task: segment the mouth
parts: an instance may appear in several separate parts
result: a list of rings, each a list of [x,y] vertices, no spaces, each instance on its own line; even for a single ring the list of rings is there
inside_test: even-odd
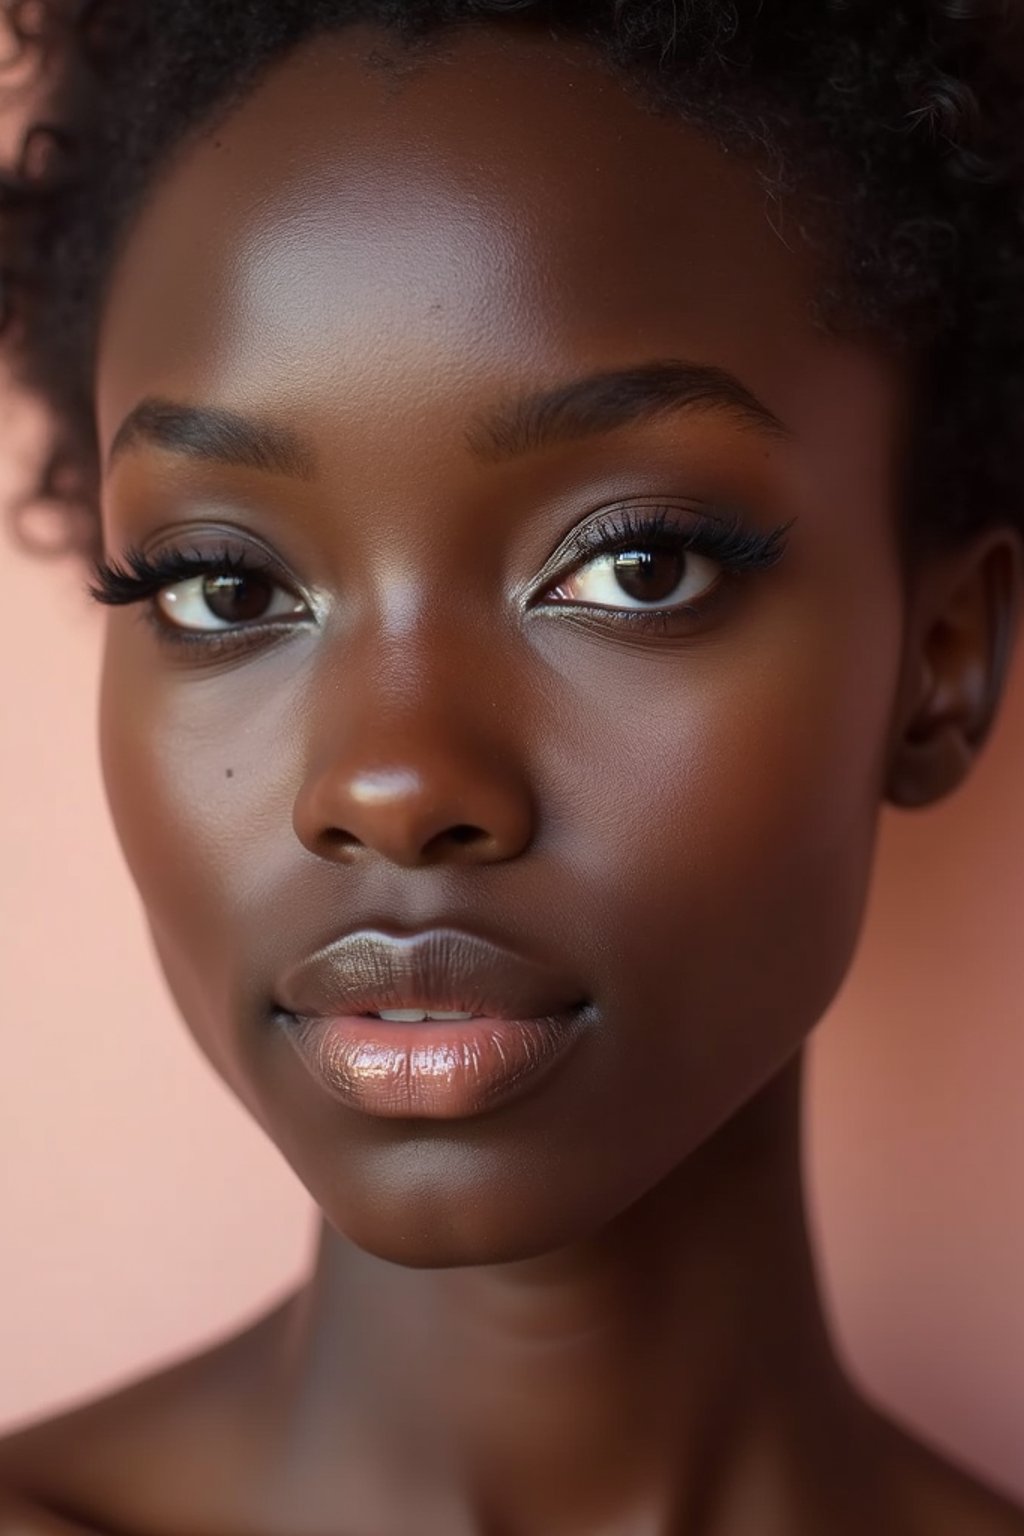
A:
[[[457,930],[437,930],[402,939],[365,929],[336,940],[284,978],[274,1012],[286,1037],[319,1087],[351,1109],[380,1118],[460,1119],[484,1113],[537,1087],[585,1035],[590,1018],[590,1006],[568,979],[476,936]]]

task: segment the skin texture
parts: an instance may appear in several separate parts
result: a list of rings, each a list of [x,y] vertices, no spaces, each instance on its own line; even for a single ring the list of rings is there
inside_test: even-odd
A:
[[[6,1443],[0,1469],[22,1504],[0,1531],[94,1530],[157,1536],[463,1535],[770,1536],[857,1532],[1021,1536],[1024,1516],[885,1422],[846,1382],[821,1315],[801,1199],[799,1148],[801,1047],[845,976],[859,933],[881,802],[924,805],[957,787],[996,711],[1020,595],[1020,547],[1005,529],[907,563],[897,537],[909,391],[906,363],[879,343],[827,335],[810,318],[822,258],[771,219],[756,169],[678,121],[652,116],[580,46],[489,23],[416,65],[363,27],[305,47],[174,161],[131,229],[109,291],[97,362],[98,428],[105,453],[148,397],[241,413],[303,441],[288,473],[224,463],[124,436],[103,484],[107,553],[138,545],[269,550],[306,616],[233,651],[172,648],[131,608],[111,613],[100,726],[110,805],[171,989],[201,1049],[274,1140],[325,1213],[318,1263],[307,1287],[253,1329],[207,1355]],[[336,1101],[305,1069],[270,1012],[283,973],[343,930],[377,926],[399,934],[437,925],[465,927],[555,967],[593,1002],[593,1023],[564,1063],[509,1104],[460,1120],[375,1119]],[[732,578],[663,630],[631,628],[615,610],[583,607],[565,564],[538,581],[569,531],[594,516],[642,499],[671,506],[683,527],[697,509],[736,509],[748,529],[790,528],[779,564]],[[515,456],[480,455],[480,417],[523,393],[669,358],[730,371],[782,427],[706,402]]]

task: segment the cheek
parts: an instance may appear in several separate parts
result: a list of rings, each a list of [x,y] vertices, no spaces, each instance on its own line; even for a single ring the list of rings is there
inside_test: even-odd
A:
[[[185,1020],[214,1065],[246,1097],[236,1062],[249,998],[247,968],[274,919],[276,891],[302,851],[292,830],[291,809],[301,764],[301,749],[291,717],[290,690],[280,677],[282,657],[267,656],[227,677],[214,670],[188,672],[154,658],[152,638],[138,635],[132,614],[113,614],[108,621],[100,706],[100,750],[108,803],[125,858],[140,895],[166,977]]]
[[[697,1085],[706,1130],[757,1089],[800,1043],[827,1008],[846,973],[859,933],[873,856],[901,649],[901,601],[897,583],[879,584],[860,614],[852,597],[835,591],[833,603],[779,605],[777,618],[751,627],[749,640],[729,633],[647,672],[643,687],[620,688],[617,716],[602,718],[602,744],[593,739],[591,757],[603,765],[576,876],[606,900],[598,919],[611,973],[624,979],[618,1005],[640,1017],[661,1017],[664,1038],[658,1044],[671,1075]],[[665,999],[675,997],[676,1009],[666,1016]]]

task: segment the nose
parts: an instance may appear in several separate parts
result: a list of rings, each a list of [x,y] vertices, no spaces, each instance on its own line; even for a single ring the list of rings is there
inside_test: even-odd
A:
[[[535,822],[534,797],[522,762],[521,746],[509,738],[510,720],[491,687],[474,694],[463,669],[452,692],[444,692],[443,679],[411,685],[407,658],[404,686],[394,689],[378,666],[368,673],[360,669],[363,685],[328,689],[335,707],[314,722],[305,775],[294,802],[293,825],[301,844],[319,857],[342,863],[375,856],[406,867],[443,863],[493,863],[514,858],[532,842]]]

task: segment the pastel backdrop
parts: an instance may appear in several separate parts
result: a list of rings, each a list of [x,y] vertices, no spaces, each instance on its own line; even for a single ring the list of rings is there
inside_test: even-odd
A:
[[[177,1021],[150,954],[143,922],[105,816],[92,724],[102,622],[83,598],[77,569],[3,548],[0,557],[0,982],[2,986],[3,1066],[0,1072],[0,1429],[82,1399],[202,1346],[257,1313],[294,1284],[310,1260],[313,1220],[307,1199],[287,1167],[214,1078]],[[970,786],[944,807],[924,815],[886,814],[869,917],[854,973],[812,1045],[807,1116],[808,1196],[835,1333],[850,1369],[870,1394],[923,1435],[1024,1501],[1024,703],[1024,666],[1018,666],[1002,723]]]

